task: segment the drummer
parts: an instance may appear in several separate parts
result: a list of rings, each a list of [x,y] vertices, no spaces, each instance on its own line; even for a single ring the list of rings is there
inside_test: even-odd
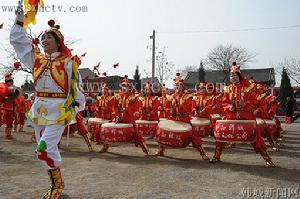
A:
[[[223,94],[223,89],[222,89],[220,84],[216,84],[214,94],[214,103],[212,109],[212,114],[216,114],[220,115],[221,118],[224,114],[223,112],[222,101],[224,93]]]
[[[193,112],[196,117],[211,119],[212,110],[214,103],[214,93],[213,95],[214,89],[214,84],[212,83],[206,83],[202,81],[199,85],[199,89],[194,98],[193,103]]]
[[[160,119],[165,119],[170,117],[170,101],[167,96],[168,90],[165,85],[164,83],[160,89],[159,94],[161,94],[161,97],[159,97],[159,107],[158,111],[159,110],[158,114]]]
[[[102,88],[102,95],[97,97],[96,108],[96,112],[95,116],[96,118],[100,118],[104,120],[107,120],[112,121],[113,117],[113,107],[115,103],[115,99],[114,96],[112,96],[111,92],[110,92],[108,84],[105,82],[103,80],[101,84]],[[95,134],[95,139],[97,143],[100,143],[100,136],[99,132]]]
[[[255,117],[252,111],[255,109],[256,100],[255,98],[255,94],[252,90],[254,85],[249,83],[244,77],[241,73],[240,68],[234,61],[232,64],[231,71],[230,75],[231,85],[225,88],[224,92],[223,103],[224,112],[226,113],[225,120],[255,120]],[[266,146],[261,136],[257,130],[257,134],[255,142],[256,143],[252,143],[253,149],[254,147],[255,152],[259,152],[265,161],[267,166],[274,167],[276,165],[272,162],[271,158],[267,152]],[[226,145],[226,143],[216,141],[216,145],[215,154],[210,163],[220,162],[220,158],[222,151]]]
[[[155,95],[152,84],[148,82],[143,85],[143,88],[141,92],[142,95],[139,97],[140,107],[139,106],[140,111],[139,111],[141,115],[140,114],[139,120],[150,121],[154,121],[157,123],[151,123],[151,122],[144,126],[139,127],[141,130],[142,134],[151,134],[154,136],[156,132],[158,120],[159,120],[158,115],[159,101],[157,96],[155,96]],[[136,126],[138,127],[138,121],[136,121]]]
[[[170,116],[168,119],[176,121],[182,121],[180,122],[190,123],[192,113],[193,109],[193,95],[186,90],[184,85],[184,81],[181,77],[179,72],[178,74],[177,72],[175,80],[174,78],[176,89],[175,87],[175,92],[172,96],[171,103],[171,112]],[[192,143],[193,147],[197,149],[202,157],[203,160],[209,160],[202,146],[202,138],[198,135],[192,135]],[[163,156],[164,154],[165,148],[164,146],[160,144],[158,150],[155,155],[159,156]]]
[[[269,95],[267,86],[262,84],[257,84],[256,88],[257,92],[257,107],[254,113],[256,116],[257,117],[268,120],[270,120],[274,119],[274,116],[279,105],[278,101],[276,100],[274,96],[270,95]],[[278,150],[278,147],[274,137],[273,133],[267,133],[266,135],[269,143],[273,150]],[[281,137],[277,135],[280,133],[280,130],[275,128],[273,132],[278,132],[276,136],[279,137]]]
[[[139,107],[139,103],[138,98],[133,91],[133,89],[132,82],[129,80],[127,75],[125,75],[125,76],[121,83],[121,92],[115,95],[115,102],[113,108],[113,121],[117,123],[129,123],[135,125],[135,120],[137,113],[138,115]],[[136,146],[140,146],[145,154],[149,155],[149,151],[148,147],[145,142],[143,137],[135,131],[134,134],[134,141]],[[107,152],[108,148],[109,148],[109,144],[105,143],[100,151],[101,152]]]
[[[6,126],[5,131],[5,139],[14,139],[13,135],[12,137],[12,132],[13,124],[15,117],[15,100],[18,96],[20,91],[16,90],[18,92],[16,96],[14,98],[12,97],[6,97],[5,101],[3,103],[3,107],[4,113],[3,111],[3,116],[5,123]],[[5,74],[5,84],[9,87],[13,86],[14,84],[14,79],[12,73],[9,73]]]
[[[151,83],[149,82],[147,82],[147,83],[143,85],[142,94],[143,95],[139,98],[140,102],[140,110],[141,116],[140,118],[141,120],[158,121],[158,113],[159,103],[158,98],[159,97],[155,96],[153,88]]]

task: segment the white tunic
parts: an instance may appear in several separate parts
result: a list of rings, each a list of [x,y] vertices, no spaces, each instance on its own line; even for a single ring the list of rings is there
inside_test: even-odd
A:
[[[66,99],[62,98],[56,98],[36,97],[29,114],[34,124],[41,125],[46,125],[57,124],[57,120],[61,115],[62,110],[64,110],[60,108],[66,103]],[[27,67],[32,70],[34,62],[34,54],[31,39],[27,35],[26,30],[17,25],[14,25],[11,31],[10,36],[10,43],[14,48],[16,52],[18,57],[23,63]],[[46,69],[39,79],[35,83],[35,92],[64,93],[51,77],[50,70]],[[76,100],[79,104],[79,106],[75,108],[74,116],[80,111],[84,110],[85,104],[85,98],[82,92],[78,88],[79,83],[77,86],[77,92],[78,92]],[[69,91],[71,84],[71,78],[73,61],[70,60],[65,67],[68,77]],[[50,59],[54,59],[61,53],[56,52],[47,57]],[[78,74],[80,82],[81,80],[80,75]]]

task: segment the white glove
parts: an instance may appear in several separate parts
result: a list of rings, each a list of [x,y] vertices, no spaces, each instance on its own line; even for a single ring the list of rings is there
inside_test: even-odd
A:
[[[16,12],[15,10],[16,17],[16,21],[23,22],[24,20],[24,13],[23,8],[22,1],[18,1],[18,6]]]

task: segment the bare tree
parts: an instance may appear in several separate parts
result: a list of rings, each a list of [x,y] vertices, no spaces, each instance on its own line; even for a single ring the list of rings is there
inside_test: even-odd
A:
[[[282,74],[282,69],[284,68],[288,75],[292,80],[298,84],[300,84],[300,59],[292,58],[288,58],[290,59],[285,58],[285,59],[274,66],[275,69],[277,73]]]
[[[173,75],[173,71],[174,65],[172,62],[168,61],[165,50],[165,46],[162,51],[159,51],[157,56],[156,57],[156,75],[157,75],[160,82],[162,84],[167,80]]]
[[[225,45],[227,46],[221,45],[216,46],[212,51],[210,51],[206,60],[206,65],[207,65],[212,69],[219,70],[224,72],[225,77],[223,81],[225,81],[230,71],[231,63],[234,61],[238,62],[239,65],[244,66],[248,64],[246,63],[252,62],[256,55],[251,53],[245,48],[232,46],[233,45]]]

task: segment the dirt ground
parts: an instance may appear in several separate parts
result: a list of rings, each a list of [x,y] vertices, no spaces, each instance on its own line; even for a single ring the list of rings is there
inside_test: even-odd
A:
[[[109,153],[103,154],[96,152],[89,152],[81,136],[76,135],[70,139],[69,147],[66,146],[66,138],[63,138],[61,146],[62,164],[62,174],[66,185],[63,194],[62,198],[83,199],[156,199],[185,198],[189,199],[198,198],[263,198],[272,198],[288,196],[292,198],[300,197],[299,189],[300,181],[300,122],[289,125],[282,124],[286,131],[280,151],[269,151],[277,168],[270,168],[266,167],[262,158],[247,145],[242,144],[232,149],[227,149],[222,156],[222,162],[218,164],[211,164],[202,160],[198,152],[190,147],[183,149],[170,149],[166,151],[166,157],[145,156],[140,148],[136,148],[133,144],[122,145],[110,148]],[[35,145],[30,140],[32,129],[26,128],[26,133],[14,133],[15,140],[4,140],[3,126],[0,130],[0,199],[30,199],[41,198],[48,188],[49,184],[46,171],[42,169],[34,154]],[[204,144],[209,156],[213,157],[214,147],[212,138],[205,138]],[[154,141],[148,141],[152,155],[158,146]],[[97,145],[93,145],[96,151],[101,148]]]

